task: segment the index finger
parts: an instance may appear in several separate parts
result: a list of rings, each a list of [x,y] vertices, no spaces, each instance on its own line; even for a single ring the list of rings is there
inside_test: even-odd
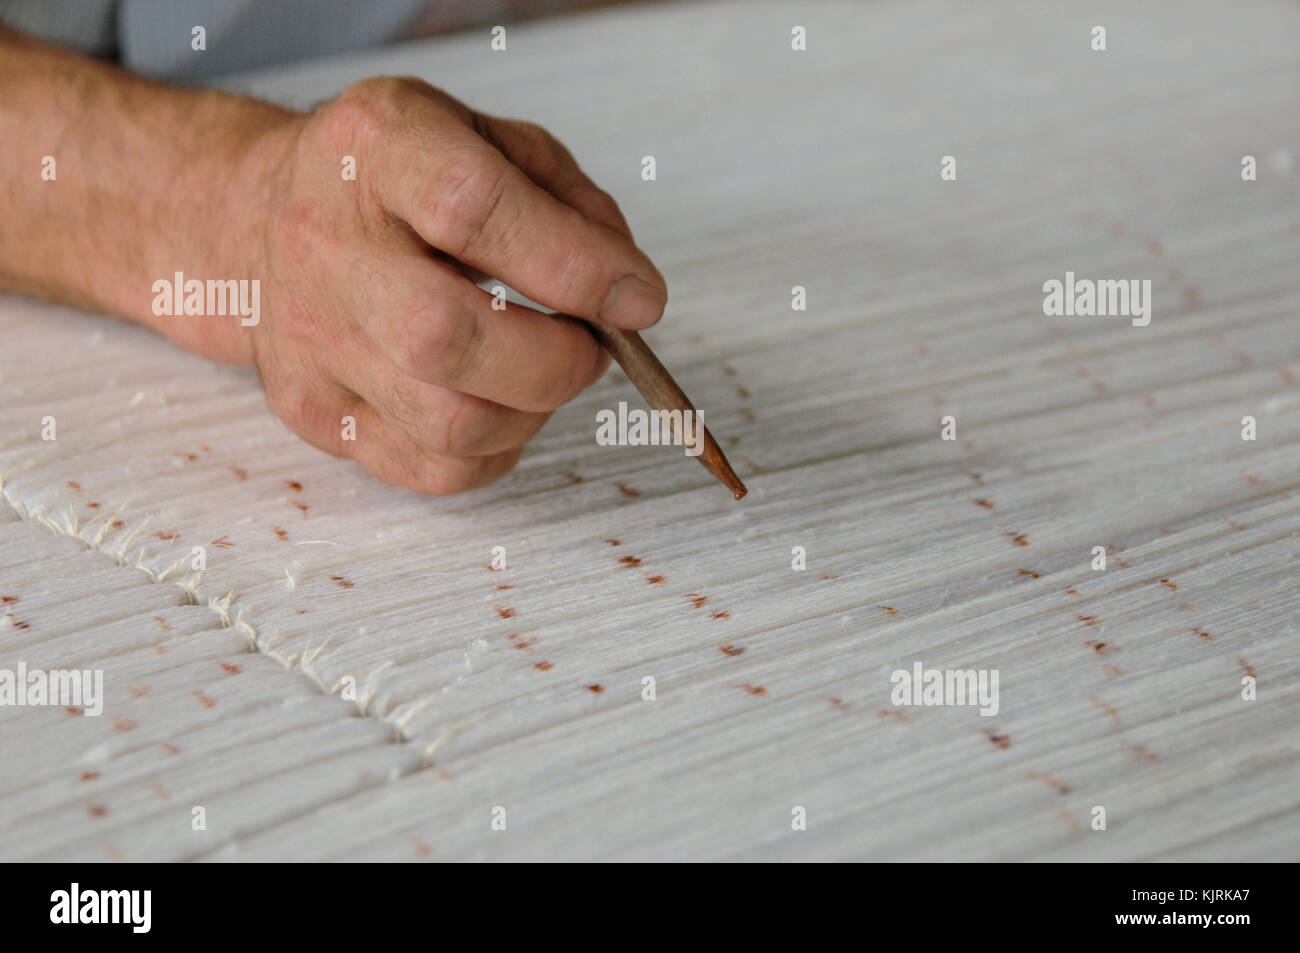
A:
[[[475,268],[503,279],[522,294],[554,310],[629,329],[647,328],[661,317],[667,298],[665,281],[650,260],[621,232],[590,219],[537,186],[493,146],[467,131],[464,137],[440,138],[436,150],[412,137],[385,151],[388,165],[377,178],[377,195],[386,208],[409,224],[425,242]]]

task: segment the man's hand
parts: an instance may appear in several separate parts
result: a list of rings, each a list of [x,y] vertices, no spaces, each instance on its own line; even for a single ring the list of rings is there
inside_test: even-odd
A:
[[[585,176],[564,147],[536,125],[484,117],[418,80],[384,78],[359,82],[334,101],[254,144],[244,170],[278,183],[266,223],[265,254],[248,271],[262,278],[264,318],[251,332],[252,348],[273,409],[298,435],[326,451],[354,457],[380,479],[426,493],[451,493],[490,482],[510,470],[549,414],[602,376],[609,359],[583,324],[517,305],[494,311],[492,295],[473,281],[491,275],[551,309],[635,330],[658,321],[666,299],[665,282],[648,258],[635,247],[616,203]],[[344,155],[355,157],[356,181],[340,176]],[[341,418],[356,419],[356,440],[343,441]]]
[[[362,81],[307,116],[225,93],[169,88],[0,29],[0,244],[0,287],[126,316],[213,360],[257,365],[274,411],[300,436],[328,452],[353,458],[382,479],[420,492],[442,494],[482,485],[507,472],[550,413],[601,376],[609,360],[582,323],[512,304],[500,311],[475,283],[488,276],[557,311],[636,330],[658,321],[667,297],[663,277],[635,245],[616,203],[589,180],[562,146],[536,125],[484,117],[418,80],[384,78]],[[178,273],[202,280],[259,280],[260,322],[247,327],[236,316],[156,315],[152,283]],[[57,179],[42,179],[41,155],[57,159]],[[343,440],[344,417],[355,418],[355,439]],[[345,156],[355,160],[355,178],[343,177]]]

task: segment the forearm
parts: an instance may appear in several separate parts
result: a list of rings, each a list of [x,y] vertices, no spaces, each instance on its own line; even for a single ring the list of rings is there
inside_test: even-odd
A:
[[[277,185],[254,172],[246,160],[253,143],[294,115],[275,106],[221,93],[166,87],[0,28],[0,288],[110,313],[153,327],[181,345],[217,360],[248,364],[252,351],[236,320],[154,315],[152,283],[180,272],[198,279],[252,279],[259,256],[258,207],[265,208]]]

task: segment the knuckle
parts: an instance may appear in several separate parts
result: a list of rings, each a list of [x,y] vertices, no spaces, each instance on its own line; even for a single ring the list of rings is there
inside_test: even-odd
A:
[[[496,241],[500,231],[498,219],[508,184],[506,169],[485,162],[477,156],[463,151],[447,163],[432,188],[432,200],[429,204],[435,217],[445,230],[447,247],[442,249],[455,257],[461,257]]]
[[[299,383],[288,381],[267,388],[268,399],[277,417],[297,433],[314,438],[318,435],[325,411],[316,393],[311,389]]]
[[[414,487],[417,491],[427,495],[438,496],[450,495],[471,489],[478,485],[475,476],[477,469],[474,465],[474,461],[462,461],[449,458],[425,458],[417,462],[412,481]]]
[[[474,402],[468,397],[458,396],[451,401],[442,423],[438,452],[448,455],[470,457],[479,455],[492,439],[492,430],[485,426],[481,415],[475,412]]]
[[[470,378],[476,367],[480,333],[473,315],[466,315],[451,307],[438,306],[417,310],[400,329],[393,359],[399,370],[409,376],[420,380],[454,387]]]
[[[329,140],[341,147],[360,142],[372,141],[403,121],[417,97],[424,98],[428,86],[421,81],[411,77],[380,76],[364,79],[348,87],[334,100],[324,106],[318,114]]]

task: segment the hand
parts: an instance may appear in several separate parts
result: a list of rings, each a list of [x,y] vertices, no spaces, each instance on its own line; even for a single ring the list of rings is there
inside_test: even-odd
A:
[[[271,207],[252,208],[239,234],[255,237],[257,252],[242,271],[261,280],[261,321],[244,329],[274,412],[300,437],[330,453],[354,458],[382,480],[424,493],[445,494],[480,486],[508,473],[550,413],[601,377],[610,361],[584,324],[514,304],[493,311],[491,294],[474,284],[489,275],[554,310],[637,330],[657,322],[666,301],[665,280],[635,244],[616,203],[585,176],[565,148],[536,124],[485,117],[417,79],[365,80],[307,116],[295,116],[255,136],[234,177],[235,198],[266,195]],[[341,176],[345,155],[355,157],[356,180]],[[343,440],[343,417],[355,419],[355,440]]]

